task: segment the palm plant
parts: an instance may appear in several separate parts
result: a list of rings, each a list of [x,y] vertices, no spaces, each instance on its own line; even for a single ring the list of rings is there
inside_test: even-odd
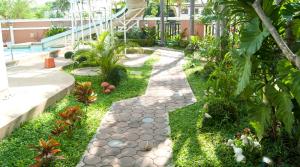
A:
[[[107,81],[115,85],[118,85],[121,79],[125,76],[126,76],[126,69],[120,64],[119,63],[120,59],[124,56],[122,53],[124,51],[125,45],[119,41],[117,42],[115,37],[111,36],[108,32],[104,32],[99,36],[97,41],[93,42],[83,42],[86,44],[91,48],[87,49],[83,49],[79,50],[75,53],[75,57],[80,57],[82,56],[87,57],[88,60],[92,61],[98,65],[99,65],[101,72],[101,76],[104,81]]]

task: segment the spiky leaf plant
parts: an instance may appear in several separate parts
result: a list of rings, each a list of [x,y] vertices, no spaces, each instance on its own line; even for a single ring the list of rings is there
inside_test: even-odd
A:
[[[64,132],[65,132],[65,130],[70,137],[74,129],[77,124],[78,123],[79,123],[82,118],[83,114],[79,106],[71,106],[73,107],[69,107],[63,112],[59,113],[59,116],[63,119],[56,122],[56,128],[50,132],[54,135],[59,135]]]
[[[86,105],[87,106],[92,103],[96,101],[97,99],[97,94],[95,94],[93,89],[92,88],[92,83],[90,82],[84,82],[80,83],[76,83],[76,84],[74,92],[75,97],[77,100],[78,101]]]
[[[50,166],[53,161],[58,160],[65,159],[61,156],[56,155],[62,151],[56,147],[60,146],[60,143],[54,139],[50,137],[49,138],[48,140],[40,139],[38,145],[31,145],[30,148],[36,151],[38,155],[34,158],[36,162],[30,167],[45,167]]]
[[[107,32],[103,32],[98,38],[98,40],[93,42],[85,42],[83,43],[91,48],[87,49],[83,49],[79,50],[75,53],[75,59],[82,56],[87,57],[89,62],[95,63],[98,65],[101,71],[101,78],[105,81],[107,81],[114,84],[114,85],[118,85],[121,80],[125,75],[126,77],[126,71],[124,67],[119,63],[120,59],[124,56],[123,52],[125,48],[125,46],[122,42],[118,41],[117,40],[116,38]]]

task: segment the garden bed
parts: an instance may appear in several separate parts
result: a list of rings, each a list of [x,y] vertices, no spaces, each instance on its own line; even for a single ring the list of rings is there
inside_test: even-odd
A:
[[[197,99],[196,103],[187,107],[175,111],[169,114],[171,131],[171,136],[173,143],[173,161],[175,166],[210,167],[212,166],[217,167],[236,167],[241,166],[246,167],[263,165],[262,161],[262,157],[265,156],[274,158],[279,155],[282,162],[277,162],[285,165],[286,166],[294,166],[300,160],[295,157],[288,157],[289,150],[282,145],[279,141],[271,141],[266,139],[261,141],[261,145],[262,151],[261,156],[255,158],[250,154],[246,154],[246,161],[238,163],[235,158],[233,149],[226,144],[228,139],[233,139],[237,133],[243,131],[244,128],[251,127],[246,116],[241,116],[239,122],[220,126],[202,127],[201,126],[204,116],[203,111],[204,113],[203,105],[207,102],[205,98],[206,80],[201,77],[197,71],[199,71],[203,68],[203,64],[192,64],[189,60],[185,68],[186,75],[188,80]]]
[[[100,123],[102,118],[113,102],[137,96],[143,94],[147,86],[149,78],[151,74],[152,65],[155,59],[151,59],[146,62],[144,66],[140,68],[128,68],[128,78],[120,83],[120,84],[114,92],[108,95],[101,94],[100,80],[99,77],[89,77],[81,76],[83,77],[75,76],[77,82],[82,82],[89,81],[93,83],[92,87],[98,95],[97,101],[89,106],[85,114],[86,118],[82,121],[80,126],[74,130],[72,138],[63,135],[54,138],[61,143],[60,148],[62,152],[61,154],[65,160],[57,161],[54,166],[74,167],[78,163],[85,150],[87,145],[93,136]],[[14,131],[11,135],[0,142],[0,162],[1,166],[11,166],[24,167],[34,163],[35,152],[29,149],[29,145],[32,144],[36,145],[40,138],[47,139],[51,131],[55,126],[55,121],[59,118],[58,113],[64,110],[66,107],[71,106],[78,105],[83,107],[83,105],[75,100],[74,96],[71,94],[59,102],[47,109],[47,111],[42,114],[37,118],[25,123],[18,129]],[[131,71],[142,71],[141,75],[132,74]],[[73,70],[72,66],[68,66],[65,71],[69,72]]]

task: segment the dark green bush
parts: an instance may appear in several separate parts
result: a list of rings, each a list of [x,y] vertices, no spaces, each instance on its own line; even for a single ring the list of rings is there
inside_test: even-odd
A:
[[[74,53],[71,51],[69,51],[64,54],[65,59],[71,59],[73,57]]]
[[[135,43],[142,47],[151,47],[155,45],[155,40],[151,39],[130,39],[127,41],[134,43]]]
[[[204,79],[208,79],[211,74],[216,68],[216,66],[214,62],[208,62],[201,71],[200,74]]]
[[[87,57],[83,55],[80,55],[75,57],[75,61],[79,63],[79,64],[84,62],[88,60],[88,58]]]
[[[218,98],[212,98],[214,99],[210,99],[206,105],[208,105],[204,108],[208,111],[205,112],[210,115],[213,118],[206,118],[204,115],[203,118],[202,127],[209,126],[219,126],[230,122],[231,123],[235,122],[238,118],[238,112],[237,105],[233,102],[232,101]]]
[[[112,84],[117,86],[120,82],[122,79],[127,77],[127,72],[126,68],[120,65],[116,66],[110,71],[110,72],[107,78],[107,81]]]

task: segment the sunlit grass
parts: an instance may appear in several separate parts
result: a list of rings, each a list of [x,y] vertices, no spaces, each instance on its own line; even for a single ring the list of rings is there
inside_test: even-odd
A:
[[[93,87],[98,96],[97,101],[89,106],[86,113],[86,119],[82,120],[82,125],[75,130],[72,138],[68,138],[67,136],[63,135],[59,137],[55,137],[61,144],[60,148],[62,151],[61,155],[64,156],[65,160],[60,161],[55,164],[55,166],[64,167],[74,167],[78,163],[86,148],[96,131],[105,113],[106,113],[113,102],[132,97],[138,96],[144,93],[148,83],[148,80],[151,74],[152,65],[158,58],[152,58],[147,61],[143,67],[139,68],[128,68],[128,78],[122,82],[120,84],[114,92],[108,95],[101,94],[100,80],[99,77],[76,77],[76,81],[80,82],[89,81],[93,82]],[[34,161],[35,152],[28,148],[28,144],[37,144],[40,138],[47,139],[54,126],[57,119],[59,119],[57,114],[69,106],[76,105],[85,106],[75,101],[73,94],[67,96],[59,102],[47,109],[48,110],[36,118],[27,122],[17,129],[8,137],[0,141],[0,167],[26,167],[33,163]],[[142,75],[131,75],[130,71],[142,71]],[[70,72],[71,67],[67,67],[66,71]]]
[[[240,130],[240,127],[231,126],[219,128],[215,127],[200,129],[199,127],[199,123],[202,119],[202,108],[205,102],[204,96],[205,84],[206,81],[199,76],[193,73],[202,69],[202,65],[198,63],[194,64],[188,61],[185,67],[185,72],[190,85],[198,101],[194,104],[175,111],[170,114],[171,137],[173,142],[173,161],[175,166],[186,167],[228,167],[245,166],[249,166],[249,164],[237,164],[233,156],[233,152],[230,147],[228,147],[224,144],[228,138],[233,138],[235,133]]]

